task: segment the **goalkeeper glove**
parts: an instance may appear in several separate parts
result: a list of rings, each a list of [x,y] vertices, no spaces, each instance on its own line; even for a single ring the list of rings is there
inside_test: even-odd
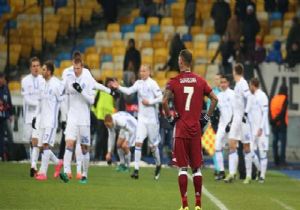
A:
[[[79,93],[83,92],[82,91],[82,88],[79,83],[75,82],[74,84],[73,82],[73,88]]]

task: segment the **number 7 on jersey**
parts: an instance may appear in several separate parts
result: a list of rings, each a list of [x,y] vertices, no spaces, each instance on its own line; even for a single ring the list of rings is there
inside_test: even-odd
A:
[[[192,87],[184,86],[184,93],[188,94],[186,100],[185,106],[185,110],[188,111],[190,110],[190,105],[191,101],[194,91],[194,87]]]

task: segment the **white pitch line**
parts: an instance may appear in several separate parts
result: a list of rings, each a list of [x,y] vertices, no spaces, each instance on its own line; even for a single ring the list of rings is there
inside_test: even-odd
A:
[[[275,202],[282,207],[287,210],[295,210],[295,209],[289,206],[281,201],[280,201],[276,199],[271,198],[271,200]]]
[[[202,185],[202,190],[203,194],[207,197],[221,210],[229,210],[222,201],[221,201],[211,193],[203,186]],[[191,181],[193,180],[191,175],[189,174],[188,173],[188,177]]]

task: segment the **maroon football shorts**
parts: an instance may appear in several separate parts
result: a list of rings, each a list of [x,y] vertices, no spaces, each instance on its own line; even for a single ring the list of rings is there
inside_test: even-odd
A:
[[[200,168],[203,163],[202,152],[201,137],[202,136],[198,135],[192,138],[181,138],[177,137],[174,139],[173,154],[173,163],[177,166],[181,168],[182,167],[187,167],[189,166],[193,169]]]

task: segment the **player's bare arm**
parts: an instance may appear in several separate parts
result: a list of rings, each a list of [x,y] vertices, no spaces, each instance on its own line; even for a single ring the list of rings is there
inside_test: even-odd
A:
[[[209,97],[209,98],[211,101],[211,103],[208,111],[207,114],[209,117],[211,116],[216,107],[218,102],[218,98],[217,97],[213,92],[212,90],[211,92],[208,97]]]
[[[168,89],[166,89],[163,96],[162,105],[164,111],[167,117],[171,116],[170,115],[169,100],[173,98],[173,93]]]

